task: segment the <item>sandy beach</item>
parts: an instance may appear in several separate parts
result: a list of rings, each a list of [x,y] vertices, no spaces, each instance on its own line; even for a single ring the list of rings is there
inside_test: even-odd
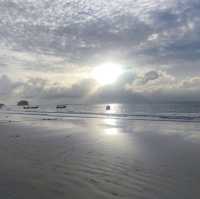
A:
[[[200,0],[48,0],[0,0],[0,199],[200,199]]]
[[[39,121],[15,123],[11,123],[1,122],[0,127],[0,197],[6,199],[23,199],[27,198],[31,199],[36,198],[60,199],[69,198],[71,199],[88,198],[136,198],[153,199],[157,198],[168,199],[194,199],[200,197],[200,158],[199,154],[200,148],[200,123],[133,121],[110,119],[76,119],[62,121]]]

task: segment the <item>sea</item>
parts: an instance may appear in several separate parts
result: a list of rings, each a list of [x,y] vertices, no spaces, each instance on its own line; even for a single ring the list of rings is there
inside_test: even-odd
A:
[[[43,120],[62,120],[72,118],[111,118],[129,120],[143,120],[166,121],[193,122],[200,122],[200,102],[172,102],[168,103],[143,103],[121,104],[66,104],[65,108],[58,109],[56,104],[39,105],[39,108],[32,108],[26,109],[23,107],[12,105],[5,106],[0,109],[0,121],[19,121],[40,119]],[[110,105],[110,110],[106,110],[106,105]]]

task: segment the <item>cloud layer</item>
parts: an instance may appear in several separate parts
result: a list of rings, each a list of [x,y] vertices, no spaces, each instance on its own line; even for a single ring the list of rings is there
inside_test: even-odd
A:
[[[128,75],[122,75],[123,81],[119,81],[117,84],[107,85],[99,87],[98,83],[92,79],[85,79],[68,86],[64,86],[58,82],[50,83],[47,80],[38,78],[29,79],[25,81],[17,82],[13,81],[6,76],[5,75],[0,78],[0,93],[3,99],[8,102],[11,99],[27,99],[34,103],[53,103],[57,102],[70,103],[89,103],[87,102],[96,103],[130,103],[153,102],[185,101],[198,101],[200,97],[200,90],[199,86],[200,81],[200,77],[194,77],[179,81],[174,77],[162,71],[150,71],[143,74],[135,74],[131,73]],[[130,78],[131,74],[133,78]]]
[[[11,95],[17,98],[30,98],[38,101],[50,97],[54,99],[67,100],[78,99],[84,102],[88,100],[101,101],[116,101],[120,102],[137,100],[141,99],[146,100],[166,99],[171,100],[195,100],[199,97],[197,93],[200,74],[199,66],[200,62],[200,44],[199,40],[200,32],[200,16],[199,12],[200,4],[199,0],[161,0],[157,1],[151,0],[115,0],[111,1],[101,0],[26,0],[0,0],[0,84],[1,101]],[[88,75],[92,68],[106,61],[119,63],[124,66],[124,73],[114,85],[99,87]]]

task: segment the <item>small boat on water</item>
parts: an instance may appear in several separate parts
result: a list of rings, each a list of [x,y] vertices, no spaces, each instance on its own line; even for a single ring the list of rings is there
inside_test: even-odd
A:
[[[110,110],[111,109],[110,105],[107,105],[106,108],[106,110]]]
[[[56,109],[64,109],[68,106],[64,105],[58,105],[57,104]]]
[[[38,109],[40,107],[38,106],[25,106],[22,108],[27,109]]]

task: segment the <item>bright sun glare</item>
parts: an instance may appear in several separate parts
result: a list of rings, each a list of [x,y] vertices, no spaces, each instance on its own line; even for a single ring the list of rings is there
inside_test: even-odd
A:
[[[103,85],[110,84],[114,83],[118,78],[121,75],[122,71],[122,67],[120,65],[112,63],[105,63],[105,64],[95,67],[93,71],[92,72],[92,76],[98,83]]]

